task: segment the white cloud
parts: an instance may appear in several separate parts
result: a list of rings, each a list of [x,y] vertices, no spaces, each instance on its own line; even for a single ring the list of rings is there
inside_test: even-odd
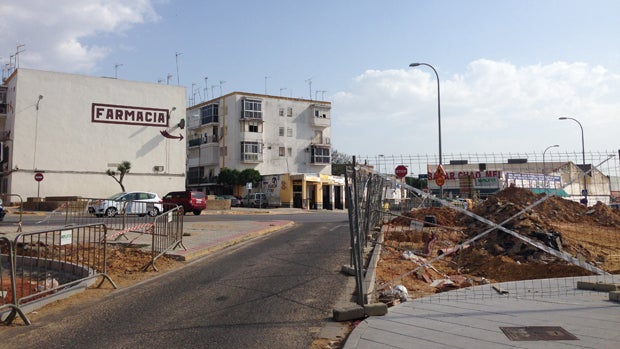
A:
[[[620,148],[617,133],[620,128],[620,75],[611,73],[603,67],[579,63],[557,62],[550,64],[519,67],[510,63],[481,59],[470,63],[462,74],[443,77],[439,68],[443,153],[524,152],[539,152],[551,144],[559,144],[567,151],[579,150],[581,146],[578,125],[569,125],[556,119],[560,116],[575,117],[583,125],[587,148],[597,152]],[[361,155],[392,154],[437,154],[438,140],[437,80],[431,69],[419,67],[405,70],[367,71],[354,79],[351,90],[334,94],[333,131],[334,148],[342,152]]]
[[[89,44],[88,39],[92,40],[103,34],[119,35],[134,25],[159,20],[150,0],[20,0],[10,4],[6,2],[0,5],[0,29],[3,34],[0,38],[2,63],[8,63],[10,56],[15,54],[18,43],[27,53],[19,54],[19,63],[21,67],[36,67],[36,69],[83,73],[89,73],[110,52],[111,48],[94,44]]]

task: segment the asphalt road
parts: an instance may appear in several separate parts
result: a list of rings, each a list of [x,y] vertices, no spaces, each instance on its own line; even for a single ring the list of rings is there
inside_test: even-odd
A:
[[[341,266],[348,263],[349,238],[347,215],[326,213],[304,218],[293,227],[235,246],[198,260],[179,270],[111,294],[96,303],[77,306],[61,314],[53,314],[41,317],[34,325],[0,329],[0,342],[3,348],[275,348],[308,348],[320,328],[330,320],[336,299],[346,296],[344,289],[348,278],[340,273]]]

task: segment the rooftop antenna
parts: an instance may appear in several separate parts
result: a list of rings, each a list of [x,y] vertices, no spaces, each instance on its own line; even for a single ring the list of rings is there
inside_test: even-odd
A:
[[[204,87],[205,100],[208,100],[208,77],[206,77],[204,78],[205,82],[205,89]]]
[[[267,95],[267,79],[271,76],[265,76],[264,79],[265,83],[264,81],[265,90],[264,88],[264,94]]]
[[[16,48],[15,59],[15,67],[18,68],[19,68],[19,53],[26,51],[24,50],[26,49],[22,50],[19,49],[25,46],[24,44],[17,44]]]
[[[119,67],[123,66],[123,64],[121,64],[117,63],[116,65],[115,63],[115,79],[117,79],[117,72]]]
[[[282,96],[282,91],[286,90],[287,88],[286,87],[282,87],[281,89],[280,87],[280,96]]]
[[[177,85],[180,85],[179,68],[178,61],[178,56],[182,54],[183,53],[176,52],[175,54],[176,62],[177,78]]]
[[[305,80],[305,83],[306,81],[309,85],[309,95],[311,101],[312,99],[312,91],[311,87],[312,83],[312,77]]]
[[[219,83],[220,89],[220,97],[223,93],[222,90],[222,86],[226,81],[221,80],[219,81],[220,85]]]
[[[195,98],[196,94],[195,89],[196,84],[194,83],[192,83],[192,93],[191,104],[194,105],[195,105]]]
[[[212,98],[214,98],[214,92],[213,91],[214,87],[218,86],[216,85],[211,85],[211,90]]]
[[[321,100],[325,100],[324,97],[324,96],[327,91],[325,90],[322,90],[318,92],[321,92],[322,96]]]
[[[169,86],[170,82],[170,81],[173,76],[172,74],[168,74],[167,77],[167,83]]]

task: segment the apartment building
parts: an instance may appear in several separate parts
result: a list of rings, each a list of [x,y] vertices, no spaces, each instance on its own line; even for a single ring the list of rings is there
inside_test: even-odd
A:
[[[285,207],[302,207],[319,209],[343,208],[344,180],[339,177],[331,176],[331,102],[238,92],[233,92],[188,108],[187,113],[187,136],[188,140],[187,187],[209,193],[217,193],[221,190],[215,180],[222,168],[242,170],[255,169],[264,176],[259,188],[238,187],[235,194],[244,195],[249,191],[266,193],[272,200]]]
[[[0,85],[0,137],[2,153],[0,173],[0,192],[6,200],[15,201],[20,198],[60,196],[105,197],[121,191],[119,184],[105,173],[107,169],[115,170],[120,161],[130,161],[131,169],[123,182],[127,190],[152,191],[164,196],[169,191],[185,189],[186,149],[184,121],[186,91],[184,87],[107,78],[18,68]]]

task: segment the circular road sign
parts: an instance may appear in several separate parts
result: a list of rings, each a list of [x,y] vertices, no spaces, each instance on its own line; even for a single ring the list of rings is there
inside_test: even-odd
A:
[[[400,178],[401,178],[406,176],[408,171],[406,166],[402,165],[398,165],[395,169],[395,175]]]
[[[435,181],[437,185],[441,187],[442,186],[445,184],[445,177],[441,176],[437,176],[439,177],[436,177]]]
[[[36,174],[35,172],[34,179],[38,182],[43,181],[44,177],[43,173],[39,172],[37,172]]]

